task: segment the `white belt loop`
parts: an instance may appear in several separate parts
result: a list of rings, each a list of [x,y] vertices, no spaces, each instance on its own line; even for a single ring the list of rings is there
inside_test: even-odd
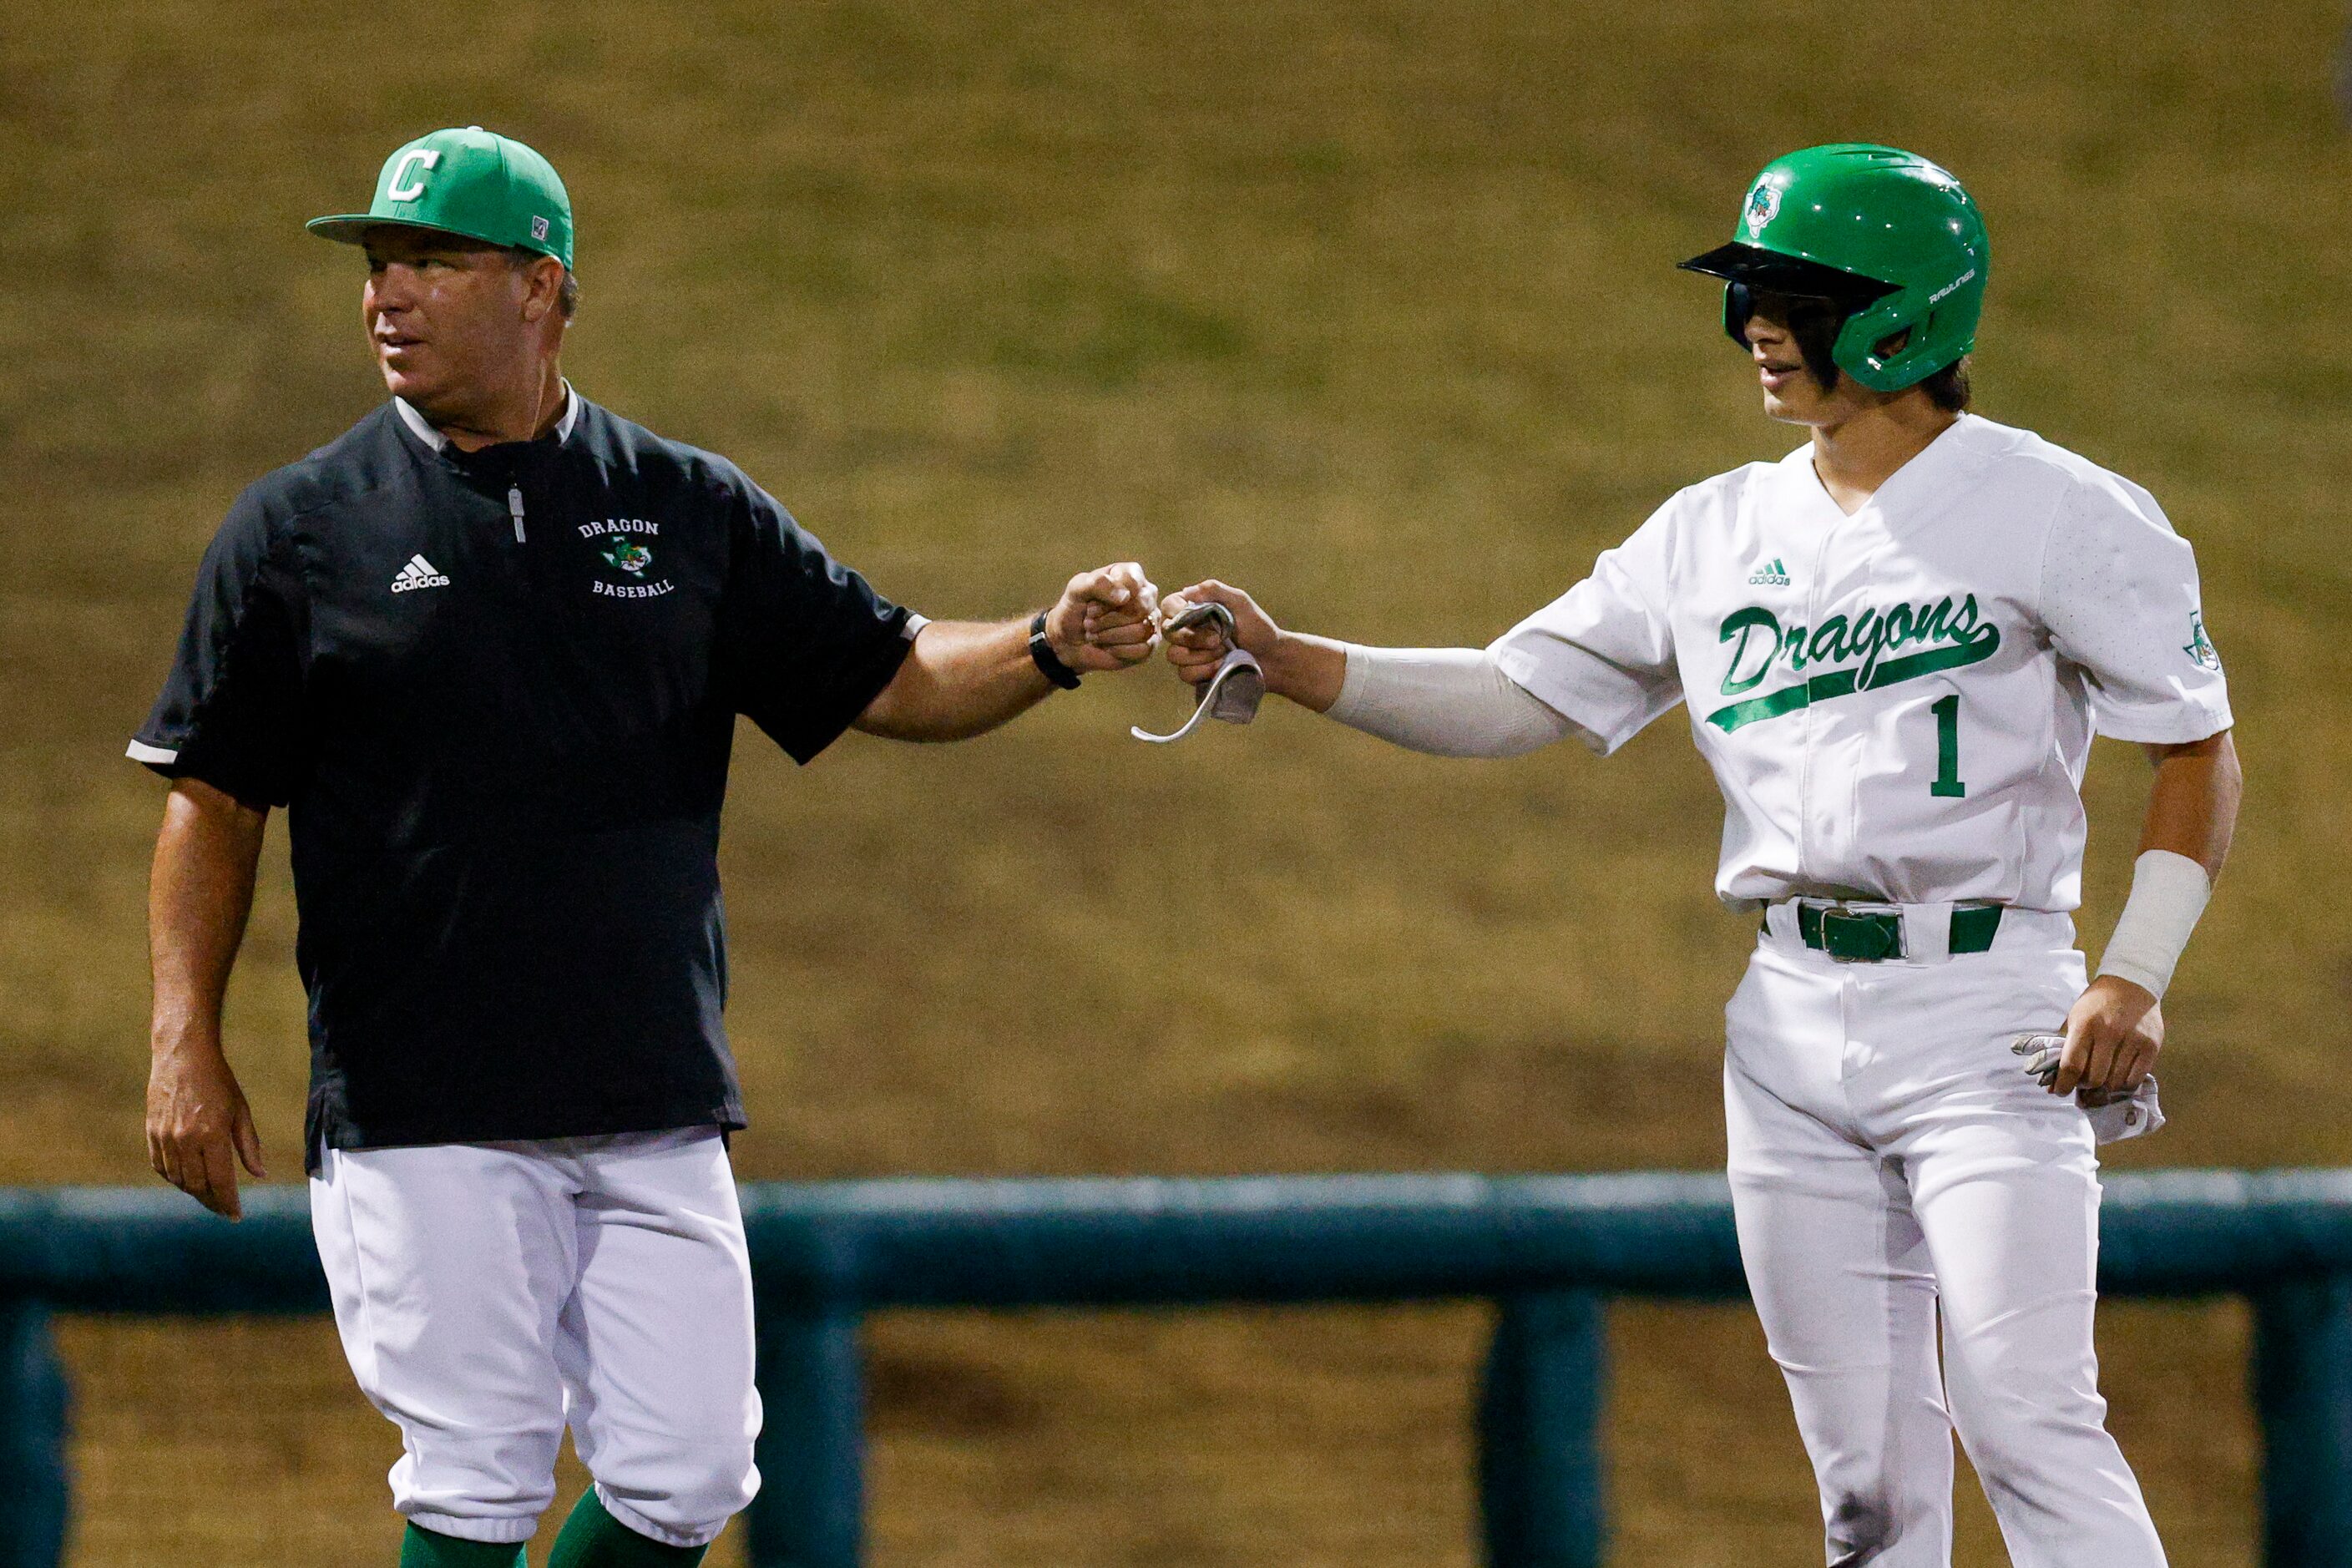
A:
[[[1912,962],[1941,962],[1949,958],[1951,921],[1957,905],[1948,902],[1901,905],[1906,957]]]

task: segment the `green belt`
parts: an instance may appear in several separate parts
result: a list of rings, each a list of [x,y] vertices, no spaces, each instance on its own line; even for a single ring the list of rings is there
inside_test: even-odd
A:
[[[1797,902],[1798,934],[1805,946],[1823,952],[1838,962],[1877,962],[1905,957],[1901,914],[1889,910],[1856,910],[1800,899]],[[1991,947],[2003,913],[2001,905],[1955,908],[1950,919],[1948,951],[1955,954],[1983,952]]]

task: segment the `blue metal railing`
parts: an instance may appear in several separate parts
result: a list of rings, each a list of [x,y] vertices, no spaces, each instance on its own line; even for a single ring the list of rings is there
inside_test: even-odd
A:
[[[1186,1180],[892,1181],[746,1187],[743,1201],[760,1306],[763,1492],[745,1520],[756,1568],[852,1568],[861,1558],[863,1501],[862,1315],[884,1308],[1185,1305],[1493,1299],[1500,1308],[1476,1405],[1481,1519],[1487,1561],[1499,1568],[1599,1568],[1605,1541],[1601,1444],[1607,1296],[1734,1299],[1743,1290],[1726,1184],[1716,1175],[1678,1173],[1492,1178],[1461,1175]],[[2352,1171],[2120,1174],[2108,1182],[2102,1219],[2101,1286],[2108,1294],[2171,1297],[2246,1294],[2256,1307],[2252,1392],[2264,1444],[2263,1538],[2269,1568],[2352,1568]],[[166,1192],[61,1189],[0,1192],[0,1514],[19,1526],[0,1542],[0,1568],[56,1568],[67,1521],[66,1384],[46,1329],[48,1310],[192,1314],[323,1311],[327,1302],[299,1188],[251,1192],[245,1224],[232,1227]]]

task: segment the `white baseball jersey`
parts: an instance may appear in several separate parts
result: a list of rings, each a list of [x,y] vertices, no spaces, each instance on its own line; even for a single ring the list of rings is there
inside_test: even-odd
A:
[[[1820,484],[1808,444],[1776,464],[1751,464],[1680,491],[1579,584],[1498,639],[1490,649],[1503,672],[1574,723],[1604,753],[1682,701],[1727,805],[1717,891],[1737,906],[1806,893],[1914,904],[1980,900],[2055,911],[2077,908],[2086,817],[2078,791],[2094,731],[2134,742],[2186,743],[2231,725],[2221,661],[2203,628],[2194,555],[2145,489],[2032,434],[1965,414],[1848,517]]]

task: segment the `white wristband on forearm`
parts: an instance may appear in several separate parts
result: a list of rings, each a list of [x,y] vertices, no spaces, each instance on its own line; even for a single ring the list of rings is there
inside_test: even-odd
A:
[[[1569,721],[1507,677],[1487,652],[1470,648],[1394,648],[1348,644],[1343,688],[1327,714],[1337,721],[1412,750],[1445,756],[1497,758],[1521,755],[1561,738],[1571,731]]]
[[[2138,856],[2126,904],[2104,952],[2097,973],[2117,975],[2161,998],[2210,895],[2210,878],[2198,860],[2168,851],[2150,849]]]

